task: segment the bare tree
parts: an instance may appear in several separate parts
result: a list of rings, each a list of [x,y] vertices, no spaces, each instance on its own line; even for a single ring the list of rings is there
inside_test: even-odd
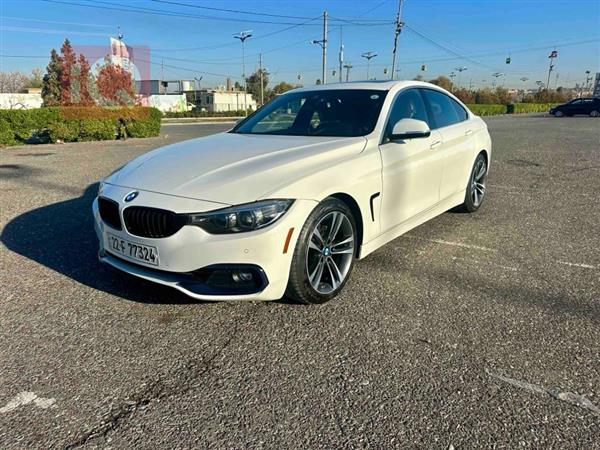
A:
[[[22,91],[25,87],[29,81],[29,77],[26,75],[18,71],[0,71],[0,93],[17,93]]]

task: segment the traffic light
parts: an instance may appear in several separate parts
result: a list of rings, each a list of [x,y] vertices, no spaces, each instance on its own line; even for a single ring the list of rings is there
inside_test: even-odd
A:
[[[511,64],[511,57],[507,57],[506,60],[506,64]]]
[[[421,67],[421,71],[425,71],[427,70],[427,66],[424,64],[422,64]]]

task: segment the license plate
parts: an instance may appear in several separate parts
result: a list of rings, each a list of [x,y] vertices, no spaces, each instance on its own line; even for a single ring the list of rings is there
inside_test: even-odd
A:
[[[159,265],[159,257],[156,247],[131,242],[107,232],[106,236],[107,238],[107,250],[111,252],[125,257],[125,258],[157,266]]]

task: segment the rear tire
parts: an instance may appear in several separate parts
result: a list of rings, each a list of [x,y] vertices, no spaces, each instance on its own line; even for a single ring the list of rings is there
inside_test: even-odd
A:
[[[301,231],[293,255],[288,284],[285,296],[295,301],[306,304],[322,304],[332,299],[340,293],[350,276],[353,267],[355,251],[357,244],[357,229],[355,220],[350,209],[345,203],[338,199],[331,197],[321,202],[310,214]]]
[[[464,203],[458,207],[459,209],[465,212],[472,213],[478,210],[483,202],[485,196],[486,190],[487,171],[488,167],[486,158],[484,154],[480,152],[475,161],[469,178],[468,185],[466,190]]]
[[[562,111],[558,110],[559,111],[555,111],[554,114],[555,117],[563,117],[564,115],[564,113]]]
[[[593,117],[600,117],[600,112],[596,110],[594,110],[590,112],[590,116]]]

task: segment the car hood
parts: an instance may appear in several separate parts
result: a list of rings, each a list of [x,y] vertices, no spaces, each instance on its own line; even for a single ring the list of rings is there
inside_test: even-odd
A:
[[[367,143],[365,137],[323,137],[256,135],[229,133],[221,133],[215,135],[186,141],[163,147],[145,154],[133,160],[106,179],[105,183],[136,189],[233,205],[265,198],[276,190],[361,152]],[[298,193],[297,198],[302,198],[302,194]]]

